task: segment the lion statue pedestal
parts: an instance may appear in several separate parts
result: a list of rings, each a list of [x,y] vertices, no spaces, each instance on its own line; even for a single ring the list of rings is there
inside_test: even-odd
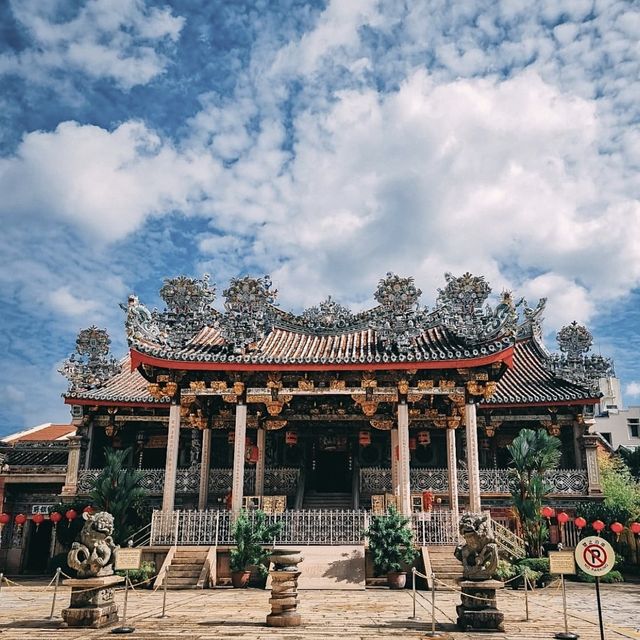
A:
[[[459,583],[462,590],[461,604],[457,606],[457,625],[464,630],[491,630],[504,631],[504,614],[497,609],[496,591],[505,585],[500,581],[492,579],[495,574],[498,563],[498,549],[488,515],[467,513],[460,518],[459,530],[466,543],[458,546],[454,553],[455,557],[463,563],[463,580]]]
[[[63,627],[88,627],[97,628],[118,622],[117,607],[114,600],[114,586],[125,581],[123,577],[113,575],[113,564],[117,547],[113,542],[113,516],[105,511],[93,514],[83,513],[85,523],[80,533],[80,542],[74,542],[67,558],[69,566],[77,571],[78,578],[65,580],[63,584],[72,588],[70,606],[62,611]]]

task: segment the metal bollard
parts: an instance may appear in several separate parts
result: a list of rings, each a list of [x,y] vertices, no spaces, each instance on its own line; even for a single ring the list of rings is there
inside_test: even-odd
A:
[[[527,576],[523,572],[524,583],[525,605],[525,611],[526,615],[525,619],[528,623],[529,619],[529,612],[528,591],[528,580]]]
[[[159,618],[167,618],[166,611],[167,584],[168,582],[166,571],[164,576],[163,583],[163,595],[162,610],[162,614]]]
[[[431,636],[436,636],[435,627],[435,575],[432,571],[431,575],[432,587],[432,617],[431,632]]]
[[[415,567],[412,567],[412,589],[413,609],[413,613],[410,619],[416,620],[416,571]]]
[[[54,617],[54,613],[59,583],[61,571],[60,567],[56,568],[56,573],[54,585],[54,590],[52,599],[51,610],[50,614],[48,618],[51,621]]]

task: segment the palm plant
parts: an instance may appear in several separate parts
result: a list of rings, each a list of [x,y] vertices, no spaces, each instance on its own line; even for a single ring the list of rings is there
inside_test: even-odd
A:
[[[235,572],[244,571],[250,566],[256,566],[260,574],[264,576],[267,574],[266,561],[270,551],[264,547],[265,544],[272,543],[279,534],[282,528],[281,522],[267,523],[265,513],[260,510],[253,511],[250,518],[244,509],[237,517],[233,526],[232,535],[237,547],[230,552],[230,562],[231,570]]]
[[[105,466],[95,480],[90,495],[93,507],[111,513],[114,518],[114,538],[117,543],[123,544],[128,538],[138,517],[138,512],[147,493],[141,485],[143,474],[140,470],[125,467],[125,462],[130,453],[131,449],[121,450],[105,448]]]
[[[551,485],[544,480],[545,473],[558,467],[561,455],[559,439],[542,430],[523,429],[508,448],[512,461],[510,472],[510,486],[515,508],[523,531],[530,555],[534,557],[541,557],[543,543],[548,535],[548,528],[540,512],[545,496],[551,491]]]

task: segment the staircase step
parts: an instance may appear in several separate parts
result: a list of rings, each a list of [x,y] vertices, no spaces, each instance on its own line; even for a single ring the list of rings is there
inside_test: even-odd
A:
[[[184,586],[196,586],[196,582],[193,577],[177,577],[169,576],[167,580],[167,586],[170,587],[183,585]]]
[[[184,570],[172,567],[169,568],[168,576],[169,578],[180,577],[186,577],[198,579],[200,575],[202,567],[195,569],[190,569]]]

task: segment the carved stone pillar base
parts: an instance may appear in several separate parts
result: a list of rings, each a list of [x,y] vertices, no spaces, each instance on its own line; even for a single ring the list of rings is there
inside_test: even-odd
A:
[[[62,611],[63,621],[60,627],[83,627],[98,628],[116,623],[118,619],[118,608],[114,600],[114,586],[125,581],[123,577],[112,575],[98,578],[72,579],[63,581],[63,585],[71,587],[71,595],[70,606]]]
[[[301,625],[301,617],[297,610],[298,599],[297,594],[297,582],[301,572],[297,570],[297,565],[303,559],[298,550],[280,549],[274,551],[270,558],[276,568],[270,572],[272,583],[271,597],[269,601],[272,610],[265,620],[268,627],[296,627]]]
[[[462,590],[461,603],[456,608],[458,616],[457,625],[463,630],[491,630],[504,631],[504,614],[497,609],[496,596],[496,590],[504,587],[504,583],[496,580],[462,580],[459,584]]]

